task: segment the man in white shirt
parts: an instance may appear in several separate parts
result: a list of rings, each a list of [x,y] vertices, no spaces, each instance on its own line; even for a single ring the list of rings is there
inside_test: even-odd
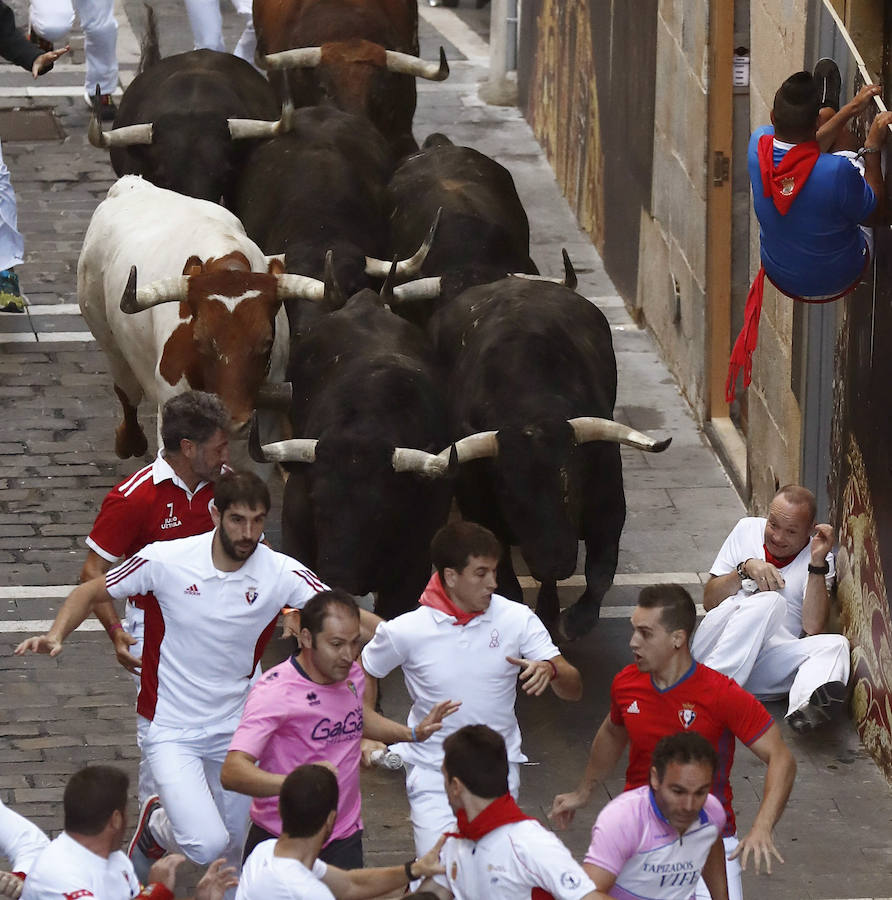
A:
[[[11,863],[11,872],[0,871],[0,897],[17,900],[21,893],[24,879],[36,858],[40,855],[50,842],[41,829],[0,801],[0,855],[6,858]]]
[[[486,725],[468,725],[450,735],[444,742],[443,774],[448,801],[457,818],[457,833],[449,833],[441,851],[447,887],[428,879],[420,888],[431,891],[443,900],[519,900],[539,895],[550,896],[556,900],[600,900],[607,895],[597,893],[593,883],[555,834],[521,811],[508,790],[508,759],[504,739]]]
[[[761,700],[789,696],[787,721],[797,732],[805,732],[829,718],[829,706],[845,699],[850,667],[850,648],[845,636],[826,632],[830,611],[829,587],[835,574],[833,556],[834,531],[829,524],[817,524],[815,495],[802,486],[788,485],[780,489],[770,504],[767,518],[743,517],[726,539],[710,571],[712,577],[704,587],[703,606],[708,611],[694,635],[690,652],[697,661],[730,677]]]
[[[515,710],[518,675],[525,693],[539,696],[550,686],[561,699],[578,700],[583,690],[579,672],[562,657],[541,622],[529,608],[494,593],[501,545],[493,533],[475,523],[462,521],[446,524],[434,537],[431,548],[435,572],[420,599],[419,608],[380,625],[360,657],[364,669],[371,678],[366,687],[365,708],[374,708],[376,690],[371,679],[383,677],[399,665],[413,703],[407,721],[412,732],[437,703],[452,699],[462,706],[443,723],[443,728],[427,740],[398,743],[393,748],[407,764],[407,789],[417,854],[426,854],[442,833],[454,826],[454,815],[445,794],[441,772],[443,739],[464,725],[487,721],[505,740],[509,762],[509,788],[514,795],[519,790],[519,764],[525,762]]]
[[[214,532],[150,545],[102,577],[78,586],[63,604],[48,634],[21,642],[15,653],[31,651],[58,655],[65,637],[83,621],[96,604],[135,594],[152,595],[146,606],[146,631],[143,658],[131,660],[143,669],[136,712],[150,721],[142,747],[159,794],[144,803],[129,854],[142,878],[165,850],[179,849],[195,862],[205,865],[221,855],[237,866],[246,828],[250,798],[221,788],[220,769],[249,691],[251,678],[283,605],[299,609],[325,585],[298,562],[259,543],[270,502],[267,486],[252,473],[226,472],[217,482],[213,512]]]
[[[94,900],[149,900],[173,900],[176,868],[185,860],[181,855],[171,855],[155,864],[150,871],[147,886],[142,889],[129,859],[119,848],[127,828],[127,811],[128,777],[122,770],[111,766],[89,766],[75,773],[68,781],[63,797],[64,831],[47,846],[31,867],[26,879],[22,896],[26,900],[78,900],[85,897]],[[216,860],[196,888],[195,900],[220,900],[225,889],[235,884],[235,870],[222,868],[222,860]]]
[[[409,861],[402,865],[369,869],[341,869],[320,860],[317,856],[332,832],[338,811],[339,787],[336,772],[329,763],[312,763],[298,766],[283,781],[279,795],[279,808],[282,824],[282,836],[259,843],[245,861],[235,900],[358,900],[392,894],[414,879],[420,879],[444,872],[438,861],[442,841],[423,859]]]

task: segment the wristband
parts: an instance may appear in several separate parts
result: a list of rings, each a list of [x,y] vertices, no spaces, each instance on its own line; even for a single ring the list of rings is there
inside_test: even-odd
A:
[[[174,900],[175,895],[167,886],[159,882],[153,882],[144,886],[136,896],[135,900]]]
[[[546,660],[546,661],[552,669],[551,680],[557,679],[558,675],[557,669],[554,663],[550,660]]]
[[[829,572],[829,564],[825,561],[823,565],[817,566],[810,564],[808,566],[808,573],[816,575],[827,575]]]
[[[418,742],[418,740],[415,726],[411,726],[410,729],[412,740],[412,742]]]
[[[106,628],[107,634],[111,637],[114,631],[118,629],[123,630],[123,624],[119,621],[113,623]]]
[[[404,868],[407,880],[410,884],[414,879],[414,877],[411,872],[411,868],[415,861],[414,859],[404,863]]]
[[[870,147],[862,146],[857,152],[855,159],[863,158],[866,154],[881,153],[881,148]]]

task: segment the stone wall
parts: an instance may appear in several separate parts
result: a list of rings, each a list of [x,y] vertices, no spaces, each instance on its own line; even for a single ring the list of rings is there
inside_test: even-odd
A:
[[[705,417],[706,339],[706,274],[707,170],[708,0],[660,0],[657,19],[657,72],[654,126],[654,158],[652,188],[652,209],[640,212],[639,278],[634,302],[653,333],[664,358],[700,421]]]

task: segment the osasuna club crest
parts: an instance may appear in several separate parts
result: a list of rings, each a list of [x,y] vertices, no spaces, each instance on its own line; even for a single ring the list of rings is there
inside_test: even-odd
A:
[[[259,594],[256,588],[251,588],[245,592],[245,598],[248,604],[251,605],[255,602],[259,595]]]
[[[696,718],[696,713],[692,704],[683,704],[683,708],[678,711],[678,716],[681,723],[684,728],[687,729],[692,725]]]

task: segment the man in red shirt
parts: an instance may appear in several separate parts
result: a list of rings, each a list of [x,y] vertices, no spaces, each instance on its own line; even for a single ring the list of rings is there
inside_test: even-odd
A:
[[[163,446],[155,460],[113,488],[107,495],[86,541],[89,549],[80,576],[82,584],[104,574],[114,565],[132,556],[148,544],[205,533],[213,528],[210,509],[214,494],[214,483],[227,463],[229,414],[216,394],[189,390],[172,398],[162,407],[161,438]],[[114,645],[119,662],[135,674],[139,684],[139,674],[128,660],[142,655],[144,595],[127,598],[125,610],[125,628],[121,625],[111,603],[97,607],[96,614],[106,629]],[[153,791],[146,765],[141,760],[138,791],[141,804]],[[138,727],[137,740],[141,747],[143,728]]]
[[[556,796],[550,816],[558,827],[567,827],[576,809],[588,803],[594,785],[608,776],[629,743],[629,764],[626,774],[626,791],[648,783],[651,756],[660,737],[682,730],[692,730],[704,736],[716,749],[719,759],[712,791],[722,802],[728,819],[724,835],[728,861],[728,883],[730,900],[742,898],[740,871],[753,853],[757,874],[763,862],[770,875],[772,855],[783,861],[772,840],[772,830],[786,806],[797,766],[776,725],[762,704],[731,679],[692,660],[688,644],[696,622],[696,609],[688,592],[679,585],[663,585],[644,588],[632,616],[633,634],[630,643],[635,661],[617,674],[611,686],[611,709],[594,738],[583,779],[575,791]],[[729,777],[736,737],[767,765],[762,801],[750,831],[737,843]]]

